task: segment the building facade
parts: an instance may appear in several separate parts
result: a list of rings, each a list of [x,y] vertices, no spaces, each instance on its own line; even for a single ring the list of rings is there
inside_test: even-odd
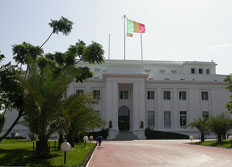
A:
[[[105,60],[105,63],[96,65],[82,64],[83,66],[87,66],[92,70],[94,74],[93,78],[89,79],[83,83],[71,83],[67,91],[67,96],[76,93],[92,94],[99,100],[99,104],[95,105],[94,109],[99,110],[102,118],[106,121],[106,128],[109,128],[109,139],[113,139],[122,131],[130,131],[140,139],[145,139],[144,130],[148,127],[155,130],[174,132],[197,136],[199,133],[194,129],[185,129],[186,124],[201,116],[208,117],[211,115],[217,115],[226,110],[225,105],[229,100],[229,92],[225,89],[226,85],[224,81],[226,75],[216,75],[216,64],[213,62],[205,62],[187,61],[183,62],[165,61],[116,60]]]
[[[149,127],[154,130],[182,133],[195,136],[199,136],[199,132],[195,129],[186,129],[185,125],[190,122],[199,117],[208,117],[211,115],[217,115],[226,110],[225,105],[229,100],[230,92],[224,88],[228,85],[224,81],[226,75],[216,75],[216,64],[212,62],[180,61],[157,61],[125,60],[105,60],[105,63],[93,65],[89,64],[81,63],[80,66],[88,66],[94,74],[93,78],[87,80],[83,83],[71,82],[65,94],[65,98],[75,93],[82,94],[92,95],[100,102],[92,107],[99,111],[102,118],[106,123],[106,128],[109,128],[109,134],[108,139],[113,139],[122,131],[129,131],[140,139],[145,139],[145,129]],[[18,128],[16,125],[13,132],[21,133],[19,131],[22,127]],[[7,121],[5,129],[10,125],[10,121]]]

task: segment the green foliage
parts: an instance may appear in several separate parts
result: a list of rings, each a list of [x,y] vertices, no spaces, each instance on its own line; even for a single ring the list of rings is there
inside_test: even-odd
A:
[[[226,77],[228,78],[225,79],[226,83],[227,81],[229,85],[225,88],[227,89],[232,93],[232,76],[230,75]],[[227,107],[228,111],[232,112],[232,95],[230,96],[230,100],[226,105],[226,109]]]
[[[2,54],[0,54],[0,62],[2,62],[2,60],[6,57]]]
[[[74,138],[78,136],[91,129],[102,128],[104,127],[104,120],[103,122],[100,116],[99,111],[93,110],[91,106],[92,104],[97,103],[91,98],[93,97],[82,95],[84,96],[73,95],[63,100],[63,108],[61,109],[62,115],[65,119],[65,126],[63,127],[68,137],[68,139],[71,143],[71,145],[74,141]]]
[[[145,131],[145,135],[147,139],[188,139],[189,137],[190,136],[186,135],[178,133],[169,132],[159,131],[154,131],[149,128],[146,128]]]
[[[13,59],[19,64],[27,64],[28,62],[27,57],[29,56],[34,60],[35,60],[40,56],[43,54],[43,50],[38,46],[34,46],[29,43],[24,42],[21,44],[17,45],[13,45],[13,55],[14,55]]]
[[[209,127],[211,131],[217,135],[218,142],[221,143],[223,135],[225,135],[228,130],[231,129],[232,121],[230,118],[230,114],[225,112],[221,113],[220,115],[216,116],[211,116],[208,123],[209,123]]]
[[[205,146],[220,147],[227,148],[231,148],[231,142],[228,140],[223,141],[220,143],[216,142],[218,141],[213,140],[211,141],[197,142],[190,143],[188,144],[200,145]]]
[[[21,86],[18,80],[19,69],[15,65],[11,65],[11,63],[8,63],[0,67],[0,98],[0,110],[5,110],[6,112],[7,108],[9,111],[12,107],[17,109],[20,110],[22,109],[22,103],[23,105],[22,98]]]
[[[54,76],[54,70],[51,66],[46,66],[41,73],[41,71],[38,71],[35,63],[31,63],[28,67],[29,67],[29,73],[30,75],[26,78],[21,78],[21,82],[23,83],[24,97],[24,111],[26,114],[24,118],[28,125],[31,131],[37,135],[39,139],[43,141],[48,139],[55,130],[55,123],[56,119],[60,114],[58,111],[61,106],[62,96],[67,87],[67,85],[71,82],[73,78],[73,72],[69,69],[64,70],[58,75]]]
[[[53,33],[59,34],[57,33],[61,32],[65,35],[67,35],[71,33],[73,22],[62,16],[59,20],[52,20],[51,18],[51,22],[49,24],[52,29],[53,29]]]
[[[0,113],[0,135],[2,131],[4,126],[5,121],[5,117],[3,113]]]
[[[200,118],[194,119],[194,121],[190,123],[185,127],[190,127],[194,128],[194,127],[198,129],[200,131],[201,135],[201,141],[202,143],[205,139],[204,137],[207,132],[208,132],[209,128],[208,119],[207,119],[203,117],[198,117]]]

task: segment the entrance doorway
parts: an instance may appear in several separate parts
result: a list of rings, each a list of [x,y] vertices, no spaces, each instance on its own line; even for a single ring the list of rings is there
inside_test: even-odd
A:
[[[125,106],[123,106],[119,108],[118,115],[118,122],[119,130],[129,130],[129,119],[130,121],[129,117],[130,113],[129,112],[129,108]]]

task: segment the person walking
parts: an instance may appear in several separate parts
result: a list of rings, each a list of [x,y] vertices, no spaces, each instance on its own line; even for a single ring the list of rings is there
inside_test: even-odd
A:
[[[101,144],[103,137],[101,136],[99,136],[94,140],[98,141],[98,146],[101,146]]]

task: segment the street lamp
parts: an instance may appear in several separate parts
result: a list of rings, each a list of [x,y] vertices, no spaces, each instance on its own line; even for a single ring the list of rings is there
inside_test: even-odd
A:
[[[194,136],[189,136],[189,137],[191,141],[192,144],[193,137]]]
[[[69,152],[71,149],[71,145],[67,142],[63,142],[60,147],[61,149],[64,153],[64,164],[66,164],[66,152]]]
[[[94,136],[90,136],[89,138],[92,143],[93,137]]]
[[[86,145],[87,140],[88,142],[88,136],[84,136],[83,138],[84,144],[84,148]]]

